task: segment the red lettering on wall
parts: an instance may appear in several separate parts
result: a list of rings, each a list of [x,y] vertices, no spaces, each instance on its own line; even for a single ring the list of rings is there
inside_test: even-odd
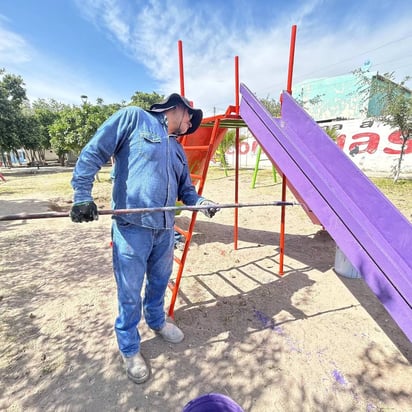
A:
[[[341,149],[343,149],[346,139],[346,135],[344,134],[342,134],[337,137],[336,142],[337,146]]]
[[[248,141],[244,141],[240,142],[239,151],[240,155],[247,155],[251,150],[251,153],[255,154],[258,146],[258,142],[254,140],[251,145]],[[236,147],[232,146],[231,147],[227,149],[226,153],[227,155],[231,155],[235,153],[235,148]]]
[[[240,149],[239,151],[241,155],[244,155],[248,153],[250,149],[250,147],[248,143],[249,142],[244,141],[240,143]]]
[[[349,152],[353,151],[357,146],[359,149],[358,153],[362,153],[366,152],[370,154],[375,153],[379,145],[380,137],[378,134],[370,132],[363,133],[359,133],[352,136],[352,139],[355,140],[363,138],[368,138],[364,141],[358,141],[354,143],[350,144],[349,149],[348,147]]]
[[[401,132],[399,131],[393,131],[388,137],[388,141],[394,144],[400,145],[400,147],[403,143],[403,139],[401,136]],[[383,150],[384,153],[389,154],[394,154],[399,155],[401,152],[401,148],[398,150],[386,147]],[[404,150],[404,154],[412,153],[412,140],[407,140]]]

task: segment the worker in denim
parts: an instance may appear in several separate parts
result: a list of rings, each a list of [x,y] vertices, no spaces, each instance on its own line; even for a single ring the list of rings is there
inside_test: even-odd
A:
[[[154,208],[175,205],[177,199],[188,205],[211,205],[206,209],[200,209],[206,216],[211,217],[219,210],[216,204],[200,196],[192,184],[184,150],[177,140],[177,136],[193,133],[200,125],[203,111],[192,107],[187,99],[175,93],[161,102],[153,105],[147,110],[132,106],[121,109],[104,122],[81,152],[75,167],[71,183],[74,190],[74,200],[70,215],[73,222],[86,222],[98,219],[98,211],[92,196],[94,177],[101,167],[113,156],[114,166],[111,176],[113,181],[112,200],[112,209]],[[114,215],[112,223],[113,268],[116,281],[119,313],[115,323],[115,330],[119,348],[124,360],[128,377],[136,383],[142,383],[150,377],[149,368],[140,352],[141,337],[137,328],[141,319],[142,309],[147,325],[170,343],[180,343],[185,335],[175,324],[166,318],[164,310],[164,297],[173,266],[175,212],[172,210]],[[146,278],[143,301],[140,293]]]

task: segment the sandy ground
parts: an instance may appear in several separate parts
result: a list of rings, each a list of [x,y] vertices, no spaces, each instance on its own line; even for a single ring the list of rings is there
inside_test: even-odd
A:
[[[299,206],[287,208],[285,275],[278,277],[280,207],[239,208],[238,250],[234,250],[233,239],[234,209],[224,209],[211,220],[199,214],[175,310],[175,320],[185,333],[186,339],[178,345],[166,344],[142,323],[142,352],[151,365],[152,377],[146,384],[137,385],[128,380],[121,365],[112,324],[117,312],[115,290],[111,267],[110,218],[103,215],[98,222],[74,225],[67,218],[1,222],[0,331],[0,411],[116,411],[179,412],[187,402],[205,393],[216,392],[230,396],[247,411],[412,411],[412,345],[362,280],[341,277],[334,272],[335,244],[328,234],[312,223]],[[280,184],[258,176],[256,189],[251,189],[251,171],[245,171],[240,178],[240,202],[266,202],[280,199]],[[0,198],[0,214],[47,211],[57,207],[40,194],[24,200],[7,193]],[[226,177],[222,171],[208,180],[204,194],[218,203],[234,202],[234,176]],[[180,225],[186,225],[190,214],[185,211],[178,219]],[[411,209],[403,211],[410,220]],[[168,291],[167,307],[171,299]]]

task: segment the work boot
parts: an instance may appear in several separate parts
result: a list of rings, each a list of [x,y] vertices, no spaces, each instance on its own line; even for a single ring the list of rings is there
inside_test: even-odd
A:
[[[184,338],[184,334],[183,333],[174,323],[168,322],[166,321],[164,326],[159,330],[156,331],[157,334],[161,335],[163,339],[167,342],[176,344],[182,342]]]
[[[140,352],[139,352],[134,355],[130,357],[126,357],[122,355],[125,365],[127,375],[129,379],[138,384],[145,382],[150,376],[150,372],[148,367]]]

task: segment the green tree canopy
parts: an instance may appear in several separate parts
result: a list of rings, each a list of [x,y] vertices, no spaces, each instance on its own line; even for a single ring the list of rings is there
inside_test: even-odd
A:
[[[268,96],[269,97],[263,98],[261,98],[260,101],[264,106],[271,114],[271,115],[275,117],[279,117],[281,112],[281,106],[279,101]]]
[[[140,107],[146,110],[150,108],[150,106],[161,101],[166,97],[155,92],[149,93],[147,93],[138,91],[136,92],[135,92],[131,99],[131,105],[139,106]]]
[[[402,142],[401,151],[397,164],[393,169],[394,180],[395,182],[399,179],[404,153],[407,143],[412,137],[412,92],[404,86],[411,77],[406,77],[400,83],[396,83],[394,72],[386,73],[383,75],[370,76],[361,69],[358,69],[353,72],[358,78],[358,91],[361,95],[362,101],[367,102],[372,100],[379,109],[377,115],[372,116],[395,129],[398,129],[401,133]]]
[[[53,149],[57,154],[60,157],[69,152],[79,153],[92,137],[102,123],[122,106],[117,104],[104,105],[102,100],[98,99],[96,106],[86,101],[82,106],[67,106],[58,112],[56,117],[53,122],[48,128],[51,137],[50,142]]]
[[[10,152],[15,151],[20,145],[20,136],[21,128],[24,127],[25,123],[22,119],[22,112],[24,104],[27,100],[23,79],[19,76],[5,73],[5,69],[0,69],[0,154],[4,163],[11,165],[10,159],[5,159],[4,156],[5,151],[10,157]]]

